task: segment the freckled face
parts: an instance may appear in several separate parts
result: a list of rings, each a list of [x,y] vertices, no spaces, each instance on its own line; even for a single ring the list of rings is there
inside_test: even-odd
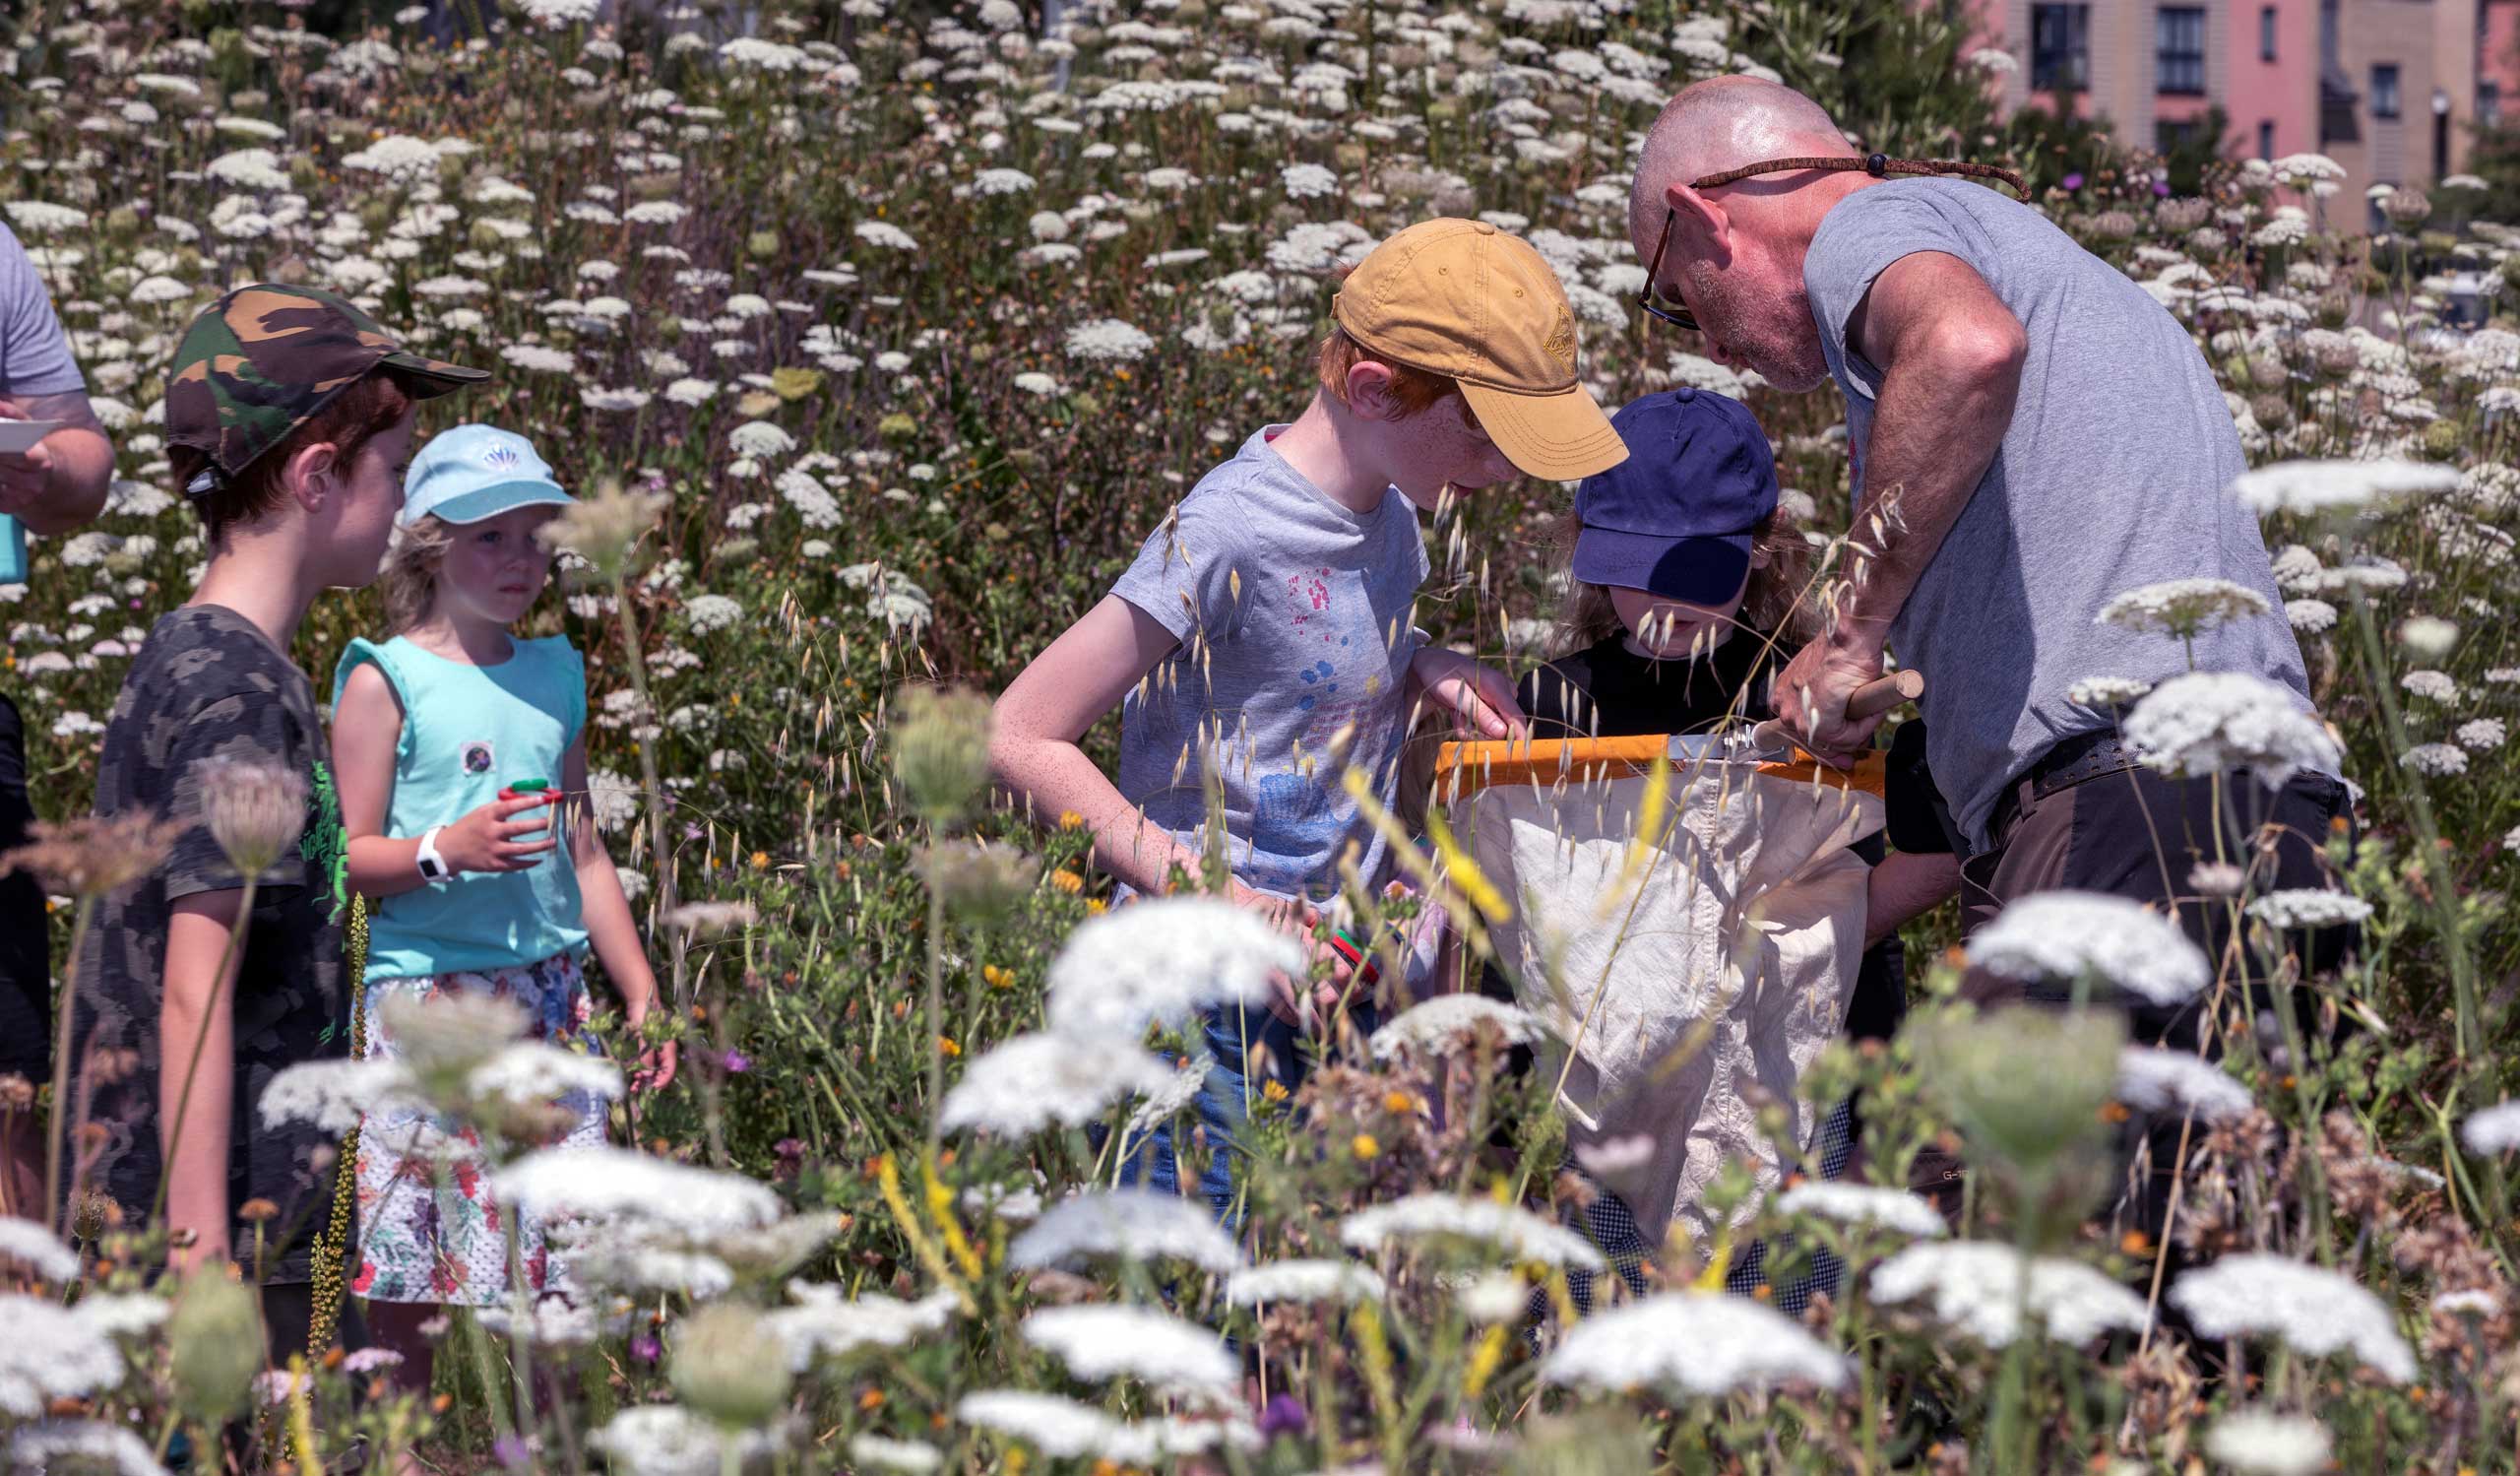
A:
[[[1394,481],[1416,506],[1432,512],[1448,484],[1460,490],[1481,489],[1521,475],[1480,423],[1464,398],[1455,394],[1444,396],[1423,412],[1393,422],[1393,429],[1406,440],[1405,471]]]

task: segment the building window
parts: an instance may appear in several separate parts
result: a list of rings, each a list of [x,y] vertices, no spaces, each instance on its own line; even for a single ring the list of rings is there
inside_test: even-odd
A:
[[[2258,36],[2258,48],[2261,62],[2274,62],[2278,60],[2278,33],[2279,12],[2276,6],[2262,6],[2259,12]]]
[[[2271,160],[2276,158],[2276,125],[2272,119],[2260,121],[2257,127],[2257,159]]]
[[[2089,4],[2037,4],[2032,7],[2033,46],[2031,88],[2035,91],[2079,91],[2089,88]]]
[[[2482,79],[2478,83],[2476,105],[2478,122],[2490,126],[2499,122],[2499,87],[2496,81]]]
[[[2401,115],[2400,67],[2395,64],[2378,64],[2371,67],[2369,103],[2371,116],[2375,119],[2398,119]]]
[[[2156,12],[2157,92],[2164,95],[2202,96],[2205,92],[2205,9],[2193,6],[2164,6]]]
[[[2197,138],[2201,131],[2201,124],[2195,119],[2157,119],[2155,125],[2155,152],[2165,156],[2171,155]]]

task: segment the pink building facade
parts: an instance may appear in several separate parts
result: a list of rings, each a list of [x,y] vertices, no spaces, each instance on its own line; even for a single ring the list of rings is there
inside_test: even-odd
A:
[[[2128,144],[2159,148],[2193,133],[2217,107],[2225,115],[2224,153],[2242,158],[2316,152],[2334,157],[2350,173],[2339,196],[2356,204],[2372,184],[2421,184],[2464,168],[2474,125],[2520,117],[2520,0],[1956,0],[1985,44],[2009,53],[2016,64],[1998,83],[2005,107],[2069,105],[2077,114],[2108,117]]]

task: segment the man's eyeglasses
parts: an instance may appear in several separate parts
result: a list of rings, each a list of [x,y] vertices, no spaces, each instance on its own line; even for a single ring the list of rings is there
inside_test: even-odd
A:
[[[1860,169],[1878,178],[1893,174],[1949,175],[1992,179],[2010,186],[2025,203],[2031,195],[2021,174],[2000,167],[1968,161],[1898,160],[1877,153],[1861,157],[1805,157],[1767,160],[1704,176],[1691,182],[1691,189],[1705,191],[1757,175],[1793,171],[1841,171]],[[1647,269],[1647,279],[1639,294],[1638,305],[1646,314],[1690,331],[1703,331],[1692,312],[1683,302],[1661,296],[1662,268],[1676,222],[1676,210],[1667,209],[1667,220]]]

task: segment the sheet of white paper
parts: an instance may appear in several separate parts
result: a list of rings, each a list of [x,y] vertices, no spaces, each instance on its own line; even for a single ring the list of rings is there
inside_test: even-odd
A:
[[[64,422],[57,420],[33,420],[0,419],[0,454],[17,454],[29,451],[52,431],[60,427]]]

